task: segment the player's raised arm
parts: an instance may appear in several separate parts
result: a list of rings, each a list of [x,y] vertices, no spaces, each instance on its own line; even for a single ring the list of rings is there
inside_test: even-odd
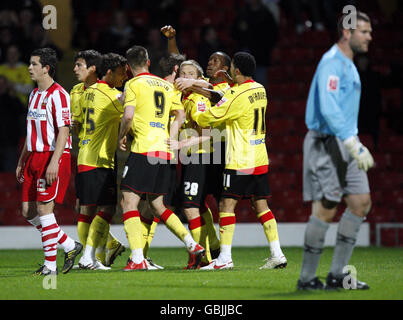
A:
[[[180,53],[177,46],[176,37],[176,31],[171,25],[167,25],[161,28],[161,32],[168,40],[168,53],[175,53],[180,54]]]

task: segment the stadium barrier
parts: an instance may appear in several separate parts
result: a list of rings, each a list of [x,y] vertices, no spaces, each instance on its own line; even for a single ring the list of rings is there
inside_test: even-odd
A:
[[[38,231],[33,226],[0,226],[0,249],[38,249],[42,248],[41,238]],[[261,247],[268,246],[262,227],[259,223],[236,223],[233,241],[233,247]],[[280,241],[282,247],[302,247],[303,245],[306,223],[278,223],[278,229]],[[156,229],[155,235],[151,245],[153,247],[183,247],[182,242],[178,239],[168,230],[164,224],[159,224]],[[358,236],[356,244],[358,246],[366,247],[370,245],[370,226],[367,222],[362,224]],[[336,238],[337,227],[338,223],[331,223],[325,238],[325,246],[334,246]],[[111,232],[116,237],[128,248],[128,244],[123,225],[111,225]],[[74,239],[78,240],[77,229],[75,225],[62,225],[61,228],[70,236]],[[216,223],[217,233],[219,227]]]

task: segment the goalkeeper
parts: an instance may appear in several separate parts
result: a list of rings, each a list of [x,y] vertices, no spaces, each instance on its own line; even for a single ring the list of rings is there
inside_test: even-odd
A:
[[[347,277],[345,266],[348,265],[361,224],[370,210],[371,202],[369,185],[366,171],[373,166],[374,161],[368,149],[359,142],[357,126],[361,88],[359,75],[353,61],[354,54],[367,52],[372,30],[369,18],[365,13],[357,12],[355,16],[356,26],[346,27],[345,21],[346,15],[341,17],[338,24],[339,40],[323,55],[312,81],[307,102],[305,120],[309,130],[305,137],[303,148],[303,200],[312,202],[312,211],[306,228],[304,240],[304,253],[300,277],[297,286],[298,290],[324,289],[325,285],[315,276],[323,248],[326,232],[336,213],[339,204],[344,198],[346,208],[338,224],[337,237],[331,267],[326,280],[326,289],[346,288],[342,281]],[[367,283],[349,279],[356,289],[369,289]]]

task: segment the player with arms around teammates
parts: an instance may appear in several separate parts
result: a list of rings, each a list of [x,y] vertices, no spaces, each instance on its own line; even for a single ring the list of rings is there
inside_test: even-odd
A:
[[[324,289],[324,284],[317,278],[316,273],[322,251],[327,230],[337,211],[338,205],[343,198],[347,206],[338,224],[337,237],[331,267],[326,280],[326,289],[343,288],[343,280],[347,275],[344,269],[350,260],[361,224],[370,210],[371,204],[369,184],[366,171],[375,164],[369,150],[362,145],[357,136],[358,132],[357,128],[361,87],[359,75],[353,61],[354,54],[368,52],[372,29],[369,17],[363,12],[352,13],[351,21],[356,21],[356,26],[344,26],[350,18],[343,14],[338,23],[339,40],[325,53],[320,61],[312,81],[307,102],[305,121],[309,130],[305,137],[303,149],[303,201],[312,201],[312,212],[306,227],[304,241],[304,252],[301,271],[297,286],[299,290]],[[356,289],[369,289],[366,283],[356,280]]]
[[[22,183],[22,211],[25,218],[41,232],[43,248],[45,259],[44,264],[34,273],[38,275],[54,275],[58,274],[56,262],[58,243],[62,246],[65,252],[65,258],[62,272],[66,273],[72,268],[75,259],[82,249],[82,245],[66,235],[58,225],[54,213],[55,202],[62,203],[68,186],[71,172],[70,153],[71,146],[70,127],[70,96],[53,78],[55,74],[57,62],[56,52],[48,47],[32,51],[28,69],[32,80],[39,86],[30,93],[27,116],[27,137],[17,165],[16,174],[17,181]]]
[[[205,253],[204,248],[197,244],[175,214],[170,210],[166,208],[163,202],[163,196],[168,193],[171,182],[171,173],[168,161],[171,157],[166,140],[171,136],[168,131],[170,110],[174,102],[173,85],[165,80],[149,73],[150,62],[147,50],[140,46],[134,46],[127,51],[126,57],[134,77],[125,84],[125,91],[124,114],[121,121],[119,136],[119,146],[122,151],[127,151],[127,135],[131,129],[134,135],[134,140],[131,145],[131,152],[126,162],[121,183],[124,227],[132,253],[131,259],[123,271],[147,270],[147,264],[143,254],[140,215],[138,209],[138,205],[142,196],[145,195],[156,216],[164,222],[169,230],[175,234],[185,245],[189,253],[194,255],[197,267]],[[176,137],[177,133],[170,134]]]
[[[225,169],[223,179],[223,190],[219,208],[220,242],[220,255],[207,266],[200,268],[204,270],[230,269],[234,266],[231,253],[232,240],[235,229],[235,208],[238,201],[243,198],[248,198],[252,200],[258,218],[261,223],[270,246],[271,256],[262,268],[282,268],[287,265],[287,261],[280,247],[276,222],[273,214],[267,205],[267,198],[270,194],[268,179],[268,158],[265,141],[266,131],[266,124],[265,120],[267,101],[266,92],[263,86],[252,79],[256,66],[255,58],[247,52],[237,52],[232,59],[230,72],[233,79],[236,84],[223,95],[213,90],[203,89],[199,92],[206,94],[215,105],[200,115],[195,120],[201,127],[216,126],[224,122],[226,126],[227,143]]]

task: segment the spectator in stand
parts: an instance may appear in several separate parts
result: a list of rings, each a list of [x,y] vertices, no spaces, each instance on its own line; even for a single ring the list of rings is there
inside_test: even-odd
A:
[[[0,74],[0,117],[3,122],[0,128],[0,171],[10,172],[14,172],[18,157],[18,147],[19,139],[25,135],[21,125],[24,121],[25,108],[19,99],[11,94],[10,89],[10,85],[6,77]]]
[[[166,40],[161,36],[161,32],[159,27],[153,27],[149,29],[147,37],[147,50],[149,54],[149,59],[152,61],[160,61],[165,55],[167,51]],[[162,72],[159,63],[154,63],[150,65],[150,73],[160,76]]]
[[[290,17],[293,21],[295,25],[295,29],[297,34],[301,34],[311,27],[316,30],[321,31],[325,30],[321,13],[321,6],[320,1],[316,0],[282,0],[283,10],[290,13]],[[306,11],[307,15],[310,20],[304,21],[304,11]]]
[[[8,80],[10,84],[10,88],[16,95],[23,104],[26,105],[28,101],[28,96],[34,87],[34,84],[32,80],[28,71],[28,66],[24,63],[20,61],[20,49],[16,45],[12,45],[8,47],[6,57],[6,62],[0,65],[0,75],[5,76]]]
[[[246,0],[246,6],[240,9],[232,27],[232,34],[237,43],[237,47],[238,51],[245,51],[250,53],[256,58],[256,71],[254,77],[255,80],[265,86],[267,85],[267,69],[270,64],[271,56],[271,52],[275,45],[278,39],[278,30],[277,25],[270,11],[262,4],[261,0]],[[262,38],[262,32],[264,32],[264,36]]]
[[[4,63],[6,60],[6,53],[9,46],[15,43],[15,38],[13,35],[13,30],[10,26],[6,26],[4,27],[0,27],[0,63]]]
[[[52,49],[56,51],[57,56],[59,60],[61,60],[63,55],[63,51],[55,44],[52,41],[49,36],[48,32],[44,29],[43,28],[41,23],[35,23],[32,30],[31,37],[32,38],[28,39],[28,43],[25,49],[24,48],[25,52],[31,52],[37,48],[42,48],[47,47]]]
[[[103,52],[113,52],[117,53],[121,55],[125,55],[127,49],[134,43],[143,42],[144,40],[143,36],[144,30],[137,29],[131,24],[125,11],[115,11],[112,19],[112,23],[103,34],[99,37],[98,43],[96,47],[98,51]]]
[[[358,122],[359,132],[363,134],[367,133],[372,136],[375,147],[377,147],[379,135],[380,119],[382,111],[382,103],[380,74],[373,70],[369,59],[367,55],[361,54],[356,57],[355,62],[360,75],[362,92],[360,102],[360,108]]]
[[[221,51],[225,51],[221,44],[216,31],[214,27],[210,25],[206,25],[201,30],[201,41],[198,47],[198,58],[197,60],[203,69],[206,70],[208,62],[210,57],[214,52]]]

